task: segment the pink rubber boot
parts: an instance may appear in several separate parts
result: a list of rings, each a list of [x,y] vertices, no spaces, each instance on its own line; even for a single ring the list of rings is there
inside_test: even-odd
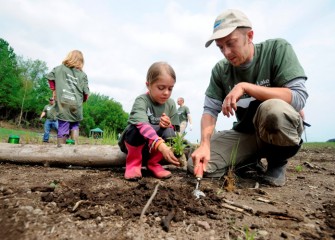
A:
[[[126,180],[137,180],[141,178],[142,178],[141,170],[142,164],[142,150],[144,146],[144,145],[137,146],[133,146],[125,142],[126,147],[128,151],[128,153],[126,159],[126,169],[125,174],[124,176]]]
[[[171,177],[171,172],[164,169],[159,163],[163,158],[163,157],[162,153],[158,151],[155,151],[150,154],[150,159],[148,160],[147,167],[153,174],[156,178],[161,179],[166,179]]]

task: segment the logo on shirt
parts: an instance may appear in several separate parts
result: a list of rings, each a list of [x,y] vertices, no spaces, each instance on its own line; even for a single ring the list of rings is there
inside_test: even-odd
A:
[[[148,118],[150,123],[154,125],[155,125],[159,124],[160,120],[160,117],[158,117],[158,118],[153,115],[153,113],[152,113],[150,108],[148,108],[146,113],[147,113]]]
[[[258,82],[257,81],[257,85],[261,86],[270,87],[271,85],[270,80],[269,79],[266,79],[262,80]]]

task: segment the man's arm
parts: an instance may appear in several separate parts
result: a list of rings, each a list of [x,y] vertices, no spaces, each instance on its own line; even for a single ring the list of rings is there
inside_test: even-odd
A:
[[[187,114],[188,121],[191,125],[192,124],[192,120],[190,112],[189,114]]]
[[[272,98],[280,99],[288,103],[291,103],[292,99],[292,94],[290,89],[285,87],[266,87],[248,83],[244,82],[237,84],[236,86],[240,85],[241,89],[242,87],[242,92],[247,94],[261,101],[265,101],[269,99],[274,99]]]
[[[266,87],[253,84],[245,82],[238,83],[226,97],[222,106],[222,110],[224,115],[228,117],[234,114],[233,110],[237,110],[237,102],[243,94],[247,94],[252,97],[256,99],[261,101],[265,101],[269,99],[280,99],[290,104],[299,112],[305,105],[306,100],[308,95],[305,85],[304,86],[305,79],[301,78],[297,78],[289,82],[283,87]]]
[[[43,111],[40,116],[40,120],[41,119],[45,116],[45,112]]]
[[[204,104],[204,110],[201,121],[201,140],[199,148],[195,150],[191,156],[192,156],[195,172],[196,172],[199,165],[203,163],[203,168],[205,172],[206,170],[207,164],[210,159],[210,140],[216,125],[217,117],[220,111],[221,111],[221,107],[222,103],[216,99],[210,98],[206,96]]]
[[[200,146],[202,145],[209,148],[210,146],[210,140],[214,130],[216,124],[216,120],[218,120],[211,115],[206,113],[205,112],[202,116],[201,123],[201,139]]]
[[[210,140],[214,130],[216,122],[216,118],[215,118],[209,114],[204,113],[202,116],[201,123],[201,140],[199,148],[198,148],[193,152],[191,156],[193,161],[194,170],[194,174],[196,174],[200,166],[204,171],[206,171],[208,162],[209,162],[210,158]]]
[[[187,117],[189,124],[189,130],[192,131],[192,120],[190,112],[189,114],[188,112]]]

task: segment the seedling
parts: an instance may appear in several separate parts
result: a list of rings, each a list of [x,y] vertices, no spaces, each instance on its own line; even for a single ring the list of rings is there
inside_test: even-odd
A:
[[[175,156],[179,159],[181,168],[182,167],[185,167],[187,161],[184,152],[185,148],[189,146],[186,142],[184,138],[186,134],[185,132],[182,134],[181,134],[177,132],[175,137],[170,137],[166,143],[172,150]]]
[[[301,172],[303,170],[303,166],[299,165],[298,164],[295,168],[295,169],[297,172]]]
[[[236,179],[235,176],[235,169],[237,153],[239,142],[239,140],[236,145],[234,145],[231,153],[230,160],[230,166],[227,173],[224,177],[225,181],[224,183],[225,187],[226,190],[230,192],[234,190],[235,188]]]
[[[54,188],[55,188],[59,185],[57,184],[60,184],[60,181],[56,180],[53,180],[52,183],[51,181],[49,185]]]
[[[185,148],[189,145],[185,144],[185,142],[184,138],[186,134],[185,132],[182,134],[181,134],[177,132],[175,137],[172,137],[168,139],[167,144],[171,148],[174,153],[176,157],[179,157],[183,155],[184,153]]]

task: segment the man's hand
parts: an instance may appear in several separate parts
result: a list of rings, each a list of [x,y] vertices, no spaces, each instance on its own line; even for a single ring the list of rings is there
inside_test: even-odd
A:
[[[194,151],[191,155],[193,162],[194,169],[194,173],[195,175],[199,172],[198,170],[199,167],[203,167],[203,170],[206,171],[207,166],[208,162],[210,159],[210,150],[209,146],[200,146],[199,148]]]
[[[169,117],[168,117],[164,112],[160,118],[160,121],[159,126],[162,128],[169,128],[171,126],[171,122]]]
[[[222,105],[222,109],[223,115],[229,117],[234,115],[234,113],[237,109],[237,102],[241,97],[244,93],[244,89],[242,84],[237,84],[229,93],[224,100],[223,104]]]
[[[170,147],[168,147],[165,143],[161,143],[158,147],[158,152],[159,150],[162,154],[164,158],[165,159],[172,164],[178,166],[180,165],[180,163],[176,157],[175,156],[173,152]]]

